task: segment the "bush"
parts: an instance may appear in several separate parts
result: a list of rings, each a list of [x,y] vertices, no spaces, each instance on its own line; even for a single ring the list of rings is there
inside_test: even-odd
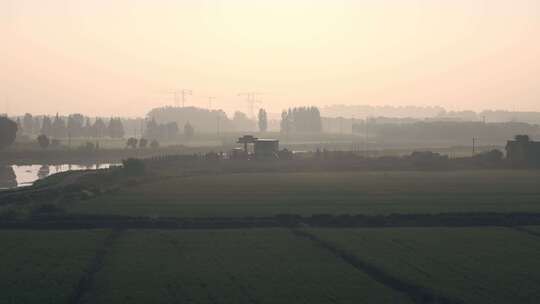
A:
[[[18,128],[16,123],[6,117],[0,117],[0,149],[6,148],[12,144],[15,140]]]
[[[50,144],[50,140],[46,135],[42,134],[37,137],[37,141],[40,147],[44,149],[46,149]]]
[[[126,160],[123,160],[123,164],[124,172],[128,174],[129,175],[140,175],[144,174],[145,170],[145,165],[143,161],[139,159],[130,158]]]
[[[144,138],[141,138],[139,141],[139,147],[142,148],[146,148],[148,144],[148,140]]]
[[[132,137],[131,137],[127,140],[126,145],[128,147],[133,148],[133,149],[137,147],[138,141],[136,138]]]

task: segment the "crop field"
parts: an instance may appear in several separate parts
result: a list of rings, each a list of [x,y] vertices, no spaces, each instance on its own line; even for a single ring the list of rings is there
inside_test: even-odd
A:
[[[453,299],[467,303],[537,303],[540,296],[540,238],[515,230],[504,228],[412,228],[386,229],[310,229],[309,231],[321,239],[356,256],[361,260],[381,269],[402,280],[428,288]]]
[[[540,226],[528,226],[524,227],[526,230],[531,231],[534,233],[538,233],[540,236]]]
[[[0,241],[2,248],[0,252],[0,303],[67,303],[68,299],[72,296],[79,281],[89,266],[95,254],[97,248],[103,241],[108,232],[103,230],[87,231],[6,231],[0,231]]]
[[[540,171],[492,171],[400,172],[255,173],[180,177],[139,185],[68,206],[70,212],[79,213],[171,217],[265,216],[279,214],[363,214],[477,212],[540,212]]]
[[[124,232],[105,260],[102,270],[96,274],[94,289],[83,298],[83,303],[292,303],[380,303],[411,303],[408,297],[381,284],[309,241],[295,236],[286,230],[276,229],[256,229],[249,230],[149,231],[141,230]]]

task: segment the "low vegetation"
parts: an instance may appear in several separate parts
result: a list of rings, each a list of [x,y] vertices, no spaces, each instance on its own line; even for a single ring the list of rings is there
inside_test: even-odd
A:
[[[309,229],[313,234],[343,251],[352,254],[365,263],[382,270],[403,281],[418,285],[463,303],[536,303],[540,293],[538,286],[540,282],[540,261],[536,258],[540,253],[540,239],[522,232],[504,228],[392,228],[390,229]]]
[[[408,297],[381,284],[309,241],[298,238],[285,230],[268,229],[264,230],[224,230],[178,231],[128,231],[120,238],[97,275],[95,289],[84,297],[84,303],[269,303],[289,303],[292,298],[297,303],[412,303]]]
[[[0,303],[69,303],[70,298],[75,294],[80,280],[84,277],[90,267],[96,252],[106,236],[109,232],[100,230],[90,231],[25,231],[1,230],[0,235],[0,242],[2,246],[0,253]]]
[[[405,214],[462,212],[540,212],[540,190],[537,183],[540,173],[536,171],[462,171],[440,172],[406,172],[269,173],[235,174],[176,177],[140,184],[136,187],[124,187],[113,193],[98,196],[92,199],[69,205],[68,211],[75,213],[162,217],[215,217],[268,216],[282,214],[312,215],[317,214],[387,214],[398,213]]]

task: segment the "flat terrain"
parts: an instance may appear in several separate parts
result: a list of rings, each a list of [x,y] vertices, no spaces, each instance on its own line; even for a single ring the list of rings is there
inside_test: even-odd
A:
[[[467,303],[537,303],[540,293],[540,238],[510,229],[504,228],[392,228],[389,229],[311,229],[312,233],[335,246],[353,254],[362,260],[402,280],[423,286],[436,292]]]
[[[537,303],[540,296],[540,171],[491,171],[254,173],[143,177],[133,182],[123,180],[106,191],[64,186],[71,181],[58,177],[39,187],[5,194],[11,201],[3,206],[7,210],[28,210],[19,217],[0,217],[0,303],[331,303]],[[106,183],[117,181],[114,177],[87,175]],[[80,191],[96,191],[81,197]],[[292,224],[284,219],[300,219]],[[304,216],[274,216],[280,214]]]
[[[214,217],[265,216],[280,214],[386,214],[399,213],[404,214],[462,212],[540,212],[540,171],[486,171],[413,172],[328,172],[306,173],[264,173],[213,175],[173,178],[122,189],[116,192],[68,206],[68,211],[75,213],[94,214],[106,214],[159,217]]]
[[[96,274],[96,286],[84,299],[83,303],[290,303],[293,298],[295,303],[413,303],[406,295],[395,291],[372,279],[366,274],[357,270],[328,252],[319,248],[308,240],[298,238],[286,230],[276,229],[256,230],[150,231],[139,230],[125,232],[107,258],[101,271]]]
[[[0,303],[68,303],[75,295],[79,282],[90,268],[97,250],[102,244],[109,231],[102,230],[84,231],[13,231],[5,230],[0,232],[0,243],[2,247],[0,251]]]
[[[540,238],[515,228],[393,228],[325,229],[318,228],[278,229],[162,230],[136,230],[114,231],[107,230],[45,231],[0,231],[0,239],[6,247],[1,254],[0,303],[290,303],[292,298],[295,303],[536,303],[540,293]]]

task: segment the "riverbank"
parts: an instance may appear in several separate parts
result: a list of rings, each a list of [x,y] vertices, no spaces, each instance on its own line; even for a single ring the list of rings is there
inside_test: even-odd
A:
[[[14,149],[9,149],[0,151],[0,166],[17,165],[28,165],[43,164],[50,165],[77,164],[118,163],[127,158],[149,158],[158,156],[171,155],[201,153],[205,153],[209,151],[219,151],[218,148],[208,147],[197,148],[181,146],[173,146],[154,149],[130,149],[126,148],[118,149],[99,149],[90,151],[79,149],[49,149],[45,150],[39,149],[30,149],[26,150]]]

